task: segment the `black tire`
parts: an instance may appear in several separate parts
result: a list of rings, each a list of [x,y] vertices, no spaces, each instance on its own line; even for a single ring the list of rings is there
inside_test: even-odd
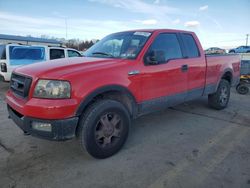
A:
[[[235,53],[235,51],[234,50],[230,50],[229,53]]]
[[[230,97],[230,83],[226,80],[222,79],[220,82],[216,92],[212,94],[208,95],[208,102],[209,106],[215,109],[220,110],[226,108],[228,104]]]
[[[91,105],[81,117],[78,132],[79,137],[78,137],[81,147],[86,150],[89,154],[95,158],[102,159],[112,156],[120,150],[124,144],[128,136],[130,124],[131,119],[128,110],[124,106],[124,105],[117,101],[111,100],[100,100]]]
[[[245,95],[249,92],[249,88],[245,85],[243,84],[239,84],[236,88],[237,92],[240,94]]]

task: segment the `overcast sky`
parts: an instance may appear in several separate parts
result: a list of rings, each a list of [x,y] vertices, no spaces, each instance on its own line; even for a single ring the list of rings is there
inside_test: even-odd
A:
[[[204,48],[213,46],[228,47],[244,45],[246,40],[246,34],[250,32],[250,0],[229,0],[225,1],[215,0],[188,0],[184,1],[172,0],[73,0],[69,1],[51,0],[0,0],[0,34],[29,35],[36,36],[47,35],[62,38],[66,38],[66,26],[65,22],[67,22],[67,38],[78,38],[82,40],[100,39],[106,35],[114,32],[140,28],[164,28],[190,30],[196,32],[201,41]]]

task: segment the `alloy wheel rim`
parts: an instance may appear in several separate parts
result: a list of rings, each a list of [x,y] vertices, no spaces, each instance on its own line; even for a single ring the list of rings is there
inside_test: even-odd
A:
[[[224,86],[221,88],[220,97],[220,103],[223,105],[225,105],[228,99],[228,90],[226,86]]]
[[[100,117],[96,125],[95,134],[95,138],[97,145],[101,147],[101,148],[105,148],[114,146],[120,139],[120,137],[123,126],[122,120],[120,115],[116,113],[112,112],[113,113],[107,113],[101,116]]]

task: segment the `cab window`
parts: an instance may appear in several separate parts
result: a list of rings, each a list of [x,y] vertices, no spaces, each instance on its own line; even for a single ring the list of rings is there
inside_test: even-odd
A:
[[[191,34],[188,34],[184,33],[186,34],[181,34],[182,39],[186,52],[185,56],[189,58],[193,58],[201,56],[200,55],[199,50],[193,37]],[[215,50],[217,49],[215,48],[214,48]]]
[[[53,60],[54,59],[65,58],[65,56],[64,49],[50,49],[50,59]]]
[[[174,59],[178,59],[182,58],[182,53],[180,45],[177,37],[176,34],[170,33],[165,33],[158,35],[150,47],[148,51],[146,56],[149,55],[151,54],[149,53],[158,53],[158,55],[160,54],[162,61],[158,62],[158,64],[167,63],[168,60]]]
[[[67,50],[68,52],[68,57],[81,57],[81,54],[76,51],[72,50]]]
[[[0,45],[0,59],[6,59],[6,46],[4,45]]]
[[[26,65],[31,64],[37,62],[45,61],[45,49],[44,47],[34,46],[25,46],[19,45],[21,46],[9,46],[9,57],[10,65],[16,66],[17,65]]]

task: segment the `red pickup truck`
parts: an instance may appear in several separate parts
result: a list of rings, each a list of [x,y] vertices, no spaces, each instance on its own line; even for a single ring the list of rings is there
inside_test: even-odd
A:
[[[238,55],[226,55],[206,56],[196,35],[192,32],[178,30],[158,29],[156,30],[138,30],[115,33],[107,36],[85,52],[85,57],[55,60],[44,63],[39,63],[18,68],[12,74],[9,90],[6,95],[7,106],[10,118],[27,134],[53,140],[66,140],[77,136],[82,148],[86,149],[89,154],[96,158],[106,158],[118,152],[125,142],[128,135],[131,120],[144,114],[176,105],[203,96],[208,95],[208,105],[219,110],[225,108],[229,102],[230,88],[239,82],[239,73],[240,59]]]

